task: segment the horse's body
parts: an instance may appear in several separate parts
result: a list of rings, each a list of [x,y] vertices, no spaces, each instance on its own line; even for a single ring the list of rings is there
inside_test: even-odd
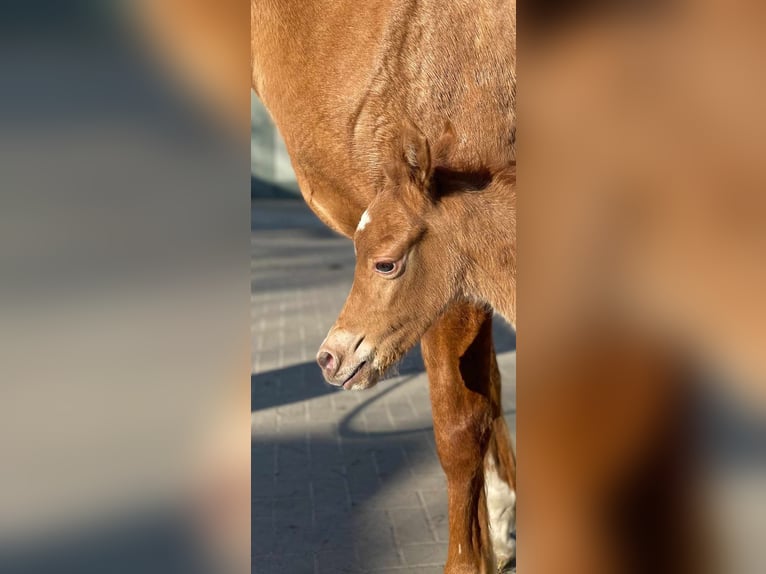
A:
[[[252,3],[253,84],[284,136],[304,198],[326,224],[350,237],[383,179],[381,153],[405,116],[422,126],[440,130],[444,118],[449,118],[458,133],[464,134],[455,151],[455,161],[462,164],[513,159],[515,70],[515,0],[448,3],[380,0],[363,3],[284,0],[264,0]],[[439,134],[426,131],[430,138]]]
[[[369,2],[306,0],[262,0],[251,3],[253,86],[269,110],[284,137],[302,193],[309,205],[326,224],[351,238],[364,211],[384,184],[384,154],[403,117],[411,118],[434,139],[447,117],[461,137],[456,141],[451,160],[453,169],[470,171],[478,166],[510,164],[514,160],[515,30],[515,0],[454,1],[374,0]],[[446,569],[448,574],[487,572],[510,561],[515,551],[510,534],[514,498],[515,466],[500,404],[500,380],[492,343],[490,316],[484,308],[462,302],[450,305],[422,338],[423,355],[429,377],[437,448],[448,482],[450,538]],[[487,516],[504,518],[487,528]]]

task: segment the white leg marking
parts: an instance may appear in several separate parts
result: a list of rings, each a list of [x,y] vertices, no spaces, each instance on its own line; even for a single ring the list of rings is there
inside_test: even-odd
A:
[[[488,455],[485,461],[485,490],[486,494],[490,537],[495,554],[499,565],[515,557],[515,541],[512,535],[515,529],[515,512],[516,494],[504,480],[500,477],[494,457]]]

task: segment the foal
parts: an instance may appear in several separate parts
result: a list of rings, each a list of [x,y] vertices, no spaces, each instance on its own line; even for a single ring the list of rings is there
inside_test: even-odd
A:
[[[353,286],[342,311],[319,351],[318,360],[328,382],[349,389],[363,389],[371,386],[417,342],[448,305],[458,300],[468,300],[490,306],[515,327],[516,234],[515,229],[515,164],[493,169],[486,167],[458,171],[448,167],[452,151],[457,142],[452,126],[447,123],[441,136],[432,146],[416,126],[406,121],[390,152],[386,171],[386,183],[361,217],[354,238],[357,260]]]
[[[449,122],[433,147],[413,124],[406,122],[390,150],[385,185],[361,217],[353,239],[357,258],[353,285],[342,312],[321,347],[317,358],[327,382],[347,389],[360,390],[373,386],[391,365],[399,361],[451,303],[467,300],[490,306],[515,326],[516,237],[515,230],[515,165],[493,170],[486,168],[457,171],[448,167],[457,140]],[[487,399],[494,405],[492,417],[482,422],[465,418],[460,425],[476,427],[468,431],[480,436],[490,427],[494,429],[486,451],[473,453],[484,465],[484,497],[488,529],[484,533],[493,550],[495,568],[504,573],[515,557],[515,461],[499,402],[499,372],[488,389],[470,389],[463,400],[470,404],[481,404]],[[452,338],[460,338],[468,325],[454,322]],[[445,412],[434,410],[435,420]]]

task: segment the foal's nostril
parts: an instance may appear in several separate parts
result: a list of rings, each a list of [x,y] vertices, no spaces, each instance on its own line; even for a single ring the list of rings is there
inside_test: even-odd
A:
[[[331,352],[325,351],[320,351],[317,357],[317,361],[320,367],[324,370],[331,373],[334,369],[336,363],[335,358]]]

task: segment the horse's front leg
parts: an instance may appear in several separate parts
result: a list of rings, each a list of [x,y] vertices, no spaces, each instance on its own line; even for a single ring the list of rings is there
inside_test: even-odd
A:
[[[512,454],[504,451],[510,448],[500,406],[499,377],[492,340],[491,315],[467,303],[452,306],[422,339],[423,355],[429,378],[435,437],[438,454],[447,479],[449,527],[449,545],[445,574],[471,574],[492,572],[497,567],[491,541],[497,536],[487,528],[487,505],[485,489],[485,458],[490,497],[494,486],[513,496],[514,472]],[[506,497],[509,507],[505,515],[513,515],[513,501]]]

